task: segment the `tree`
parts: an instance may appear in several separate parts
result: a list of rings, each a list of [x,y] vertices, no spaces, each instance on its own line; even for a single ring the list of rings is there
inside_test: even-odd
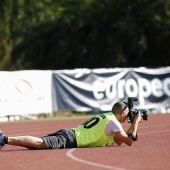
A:
[[[151,67],[168,66],[170,63],[170,53],[169,49],[170,41],[170,4],[168,0],[138,0],[134,1],[118,0],[113,1],[107,0],[84,0],[80,1],[74,0],[60,0],[56,1],[50,0],[44,0],[38,1],[32,0],[28,1],[20,0],[15,1],[11,0],[8,0],[14,4],[10,8],[12,12],[12,16],[10,18],[10,26],[6,25],[10,32],[10,47],[12,50],[9,61],[11,62],[7,69],[64,69],[77,68],[122,67],[133,67],[144,66]]]

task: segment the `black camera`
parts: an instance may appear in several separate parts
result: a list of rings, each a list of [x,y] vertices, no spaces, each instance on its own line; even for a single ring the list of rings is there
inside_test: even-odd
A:
[[[134,118],[134,116],[138,114],[138,110],[131,110],[133,107],[133,102],[138,101],[138,99],[134,97],[129,97],[127,102],[128,103],[124,102],[127,106],[129,109],[129,111],[127,119],[129,123],[132,123]],[[146,110],[142,111],[140,111],[141,117],[142,115],[143,120],[148,120],[148,115]]]

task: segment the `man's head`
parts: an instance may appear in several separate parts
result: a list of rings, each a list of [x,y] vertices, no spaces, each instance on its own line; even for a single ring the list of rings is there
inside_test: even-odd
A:
[[[115,116],[116,116],[117,120],[121,122],[125,122],[128,114],[129,110],[128,106],[124,103],[122,102],[118,102],[114,104],[112,108],[112,111]]]

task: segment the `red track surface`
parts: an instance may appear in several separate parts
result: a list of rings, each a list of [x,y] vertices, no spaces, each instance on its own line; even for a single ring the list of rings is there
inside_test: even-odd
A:
[[[149,115],[149,121],[144,121],[140,124],[138,132],[139,136],[139,140],[131,147],[124,144],[120,147],[115,145],[106,147],[88,148],[65,149],[57,150],[27,150],[26,148],[6,145],[0,152],[0,170],[19,170],[17,169],[26,170],[52,170],[56,169],[67,170],[87,170],[91,169],[95,170],[100,169],[127,170],[170,170],[170,114],[158,114],[154,115]],[[20,123],[14,123],[0,124],[0,128],[6,135],[13,136],[24,135],[41,136],[55,131],[62,128],[67,128],[74,127],[84,122],[84,119],[78,119],[74,120],[68,120],[46,121],[39,121]],[[129,123],[122,124],[126,129]]]

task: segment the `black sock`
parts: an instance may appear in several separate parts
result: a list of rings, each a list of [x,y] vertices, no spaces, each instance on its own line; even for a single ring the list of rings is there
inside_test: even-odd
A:
[[[8,137],[6,136],[4,136],[4,143],[7,144],[8,144]]]

